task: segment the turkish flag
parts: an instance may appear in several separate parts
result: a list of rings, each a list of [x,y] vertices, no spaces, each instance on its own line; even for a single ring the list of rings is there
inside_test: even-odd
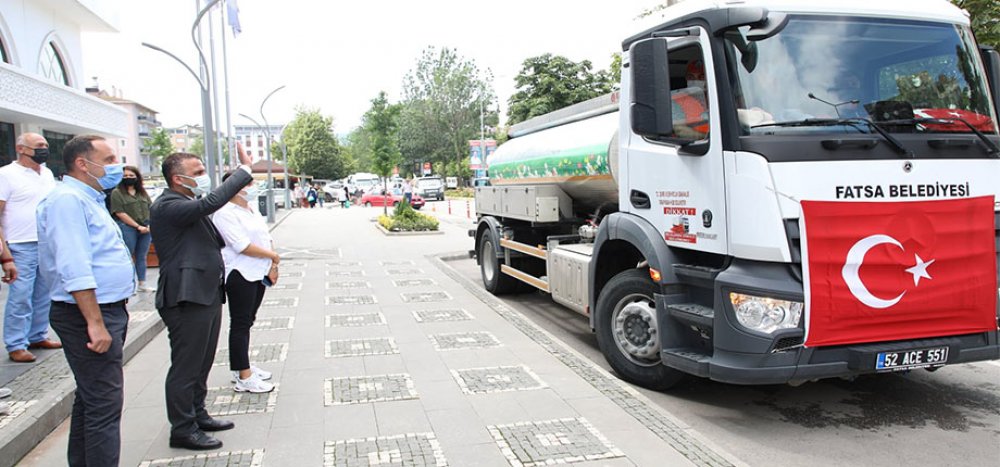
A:
[[[892,202],[849,202],[801,201],[805,292],[805,346],[811,347],[938,337],[997,330],[997,260],[993,196],[934,201]]]

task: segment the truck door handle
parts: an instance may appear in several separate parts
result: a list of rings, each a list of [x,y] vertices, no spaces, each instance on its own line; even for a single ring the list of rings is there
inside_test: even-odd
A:
[[[650,209],[651,205],[649,196],[645,193],[637,190],[631,190],[630,197],[630,201],[632,206],[638,209]]]

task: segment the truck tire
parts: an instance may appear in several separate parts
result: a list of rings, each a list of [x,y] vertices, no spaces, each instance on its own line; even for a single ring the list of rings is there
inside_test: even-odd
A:
[[[683,373],[662,364],[660,356],[660,330],[657,325],[654,297],[658,287],[650,280],[646,269],[631,269],[615,275],[605,286],[596,304],[595,321],[598,344],[608,363],[623,380],[653,390],[664,390],[670,388],[683,378]]]
[[[494,295],[499,295],[508,294],[518,290],[520,281],[512,277],[502,273],[500,270],[500,261],[496,254],[496,246],[498,242],[496,235],[492,230],[486,230],[480,240],[478,250],[482,280],[486,290]]]

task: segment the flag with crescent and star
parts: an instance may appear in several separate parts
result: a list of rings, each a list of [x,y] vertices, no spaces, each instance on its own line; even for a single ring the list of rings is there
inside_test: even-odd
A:
[[[812,347],[913,339],[969,334],[997,330],[997,240],[993,196],[972,198],[905,202],[857,202],[801,201],[805,300],[805,346]]]

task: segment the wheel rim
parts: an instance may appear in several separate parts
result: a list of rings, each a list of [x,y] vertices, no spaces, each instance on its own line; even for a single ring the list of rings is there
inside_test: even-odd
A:
[[[612,315],[612,328],[614,341],[620,352],[633,363],[642,366],[654,366],[660,364],[660,343],[655,308],[650,298],[641,294],[631,294],[621,299],[616,305]]]
[[[486,239],[483,243],[480,256],[481,257],[482,271],[483,277],[485,282],[489,283],[493,282],[495,276],[495,272],[497,268],[497,258],[490,239]]]

